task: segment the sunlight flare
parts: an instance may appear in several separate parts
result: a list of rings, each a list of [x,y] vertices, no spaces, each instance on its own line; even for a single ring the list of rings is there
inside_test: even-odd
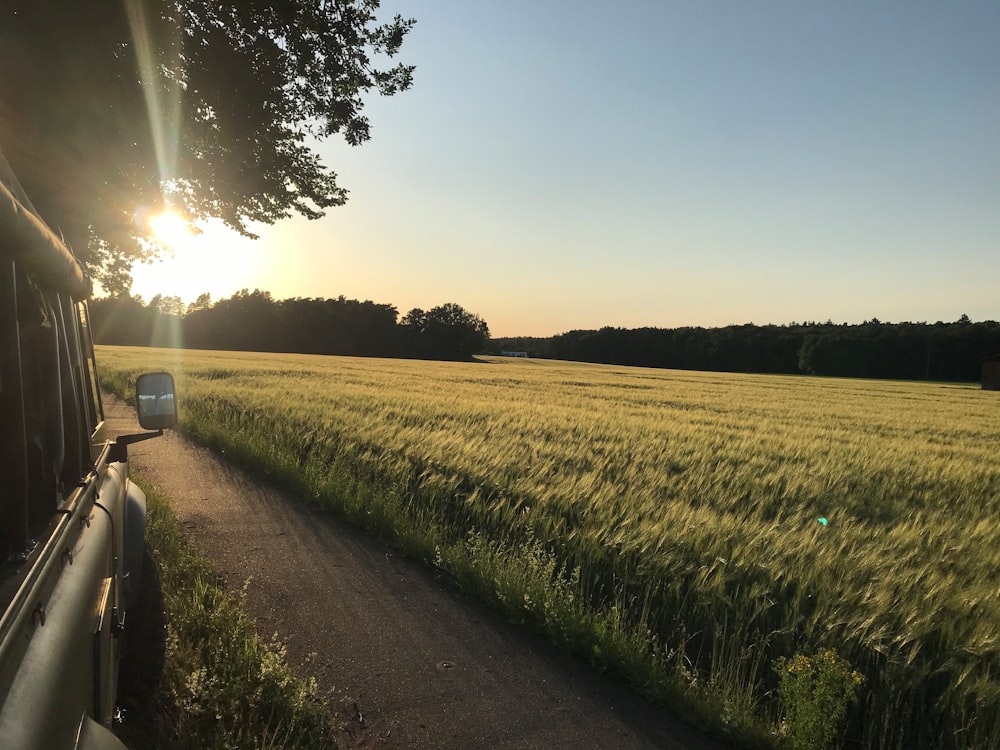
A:
[[[132,292],[148,301],[156,295],[179,297],[185,304],[193,303],[199,296],[208,293],[214,301],[230,296],[241,289],[259,287],[259,278],[263,264],[264,248],[260,243],[242,236],[225,226],[221,221],[213,220],[197,223],[193,228],[176,214],[165,212],[149,219],[150,227],[156,240],[170,251],[168,255],[149,263],[137,264],[132,271]]]
[[[178,214],[170,210],[166,210],[149,218],[148,223],[154,238],[157,242],[172,251],[182,248],[195,237],[187,221]]]

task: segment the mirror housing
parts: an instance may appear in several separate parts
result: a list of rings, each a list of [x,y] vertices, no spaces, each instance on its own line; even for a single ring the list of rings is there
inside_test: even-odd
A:
[[[138,420],[142,428],[149,430],[160,430],[175,426],[178,420],[175,387],[172,375],[166,372],[155,372],[142,374],[136,380],[136,397]]]

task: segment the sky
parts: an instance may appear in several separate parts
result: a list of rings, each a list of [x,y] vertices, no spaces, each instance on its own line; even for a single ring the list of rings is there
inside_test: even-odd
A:
[[[381,13],[418,19],[398,59],[416,66],[414,87],[393,97],[367,100],[373,139],[359,148],[328,140],[317,148],[349,193],[349,202],[316,221],[296,218],[258,229],[262,238],[251,242],[212,224],[198,239],[177,240],[173,260],[136,267],[134,291],[148,300],[157,293],[193,299],[207,291],[215,301],[243,288],[268,290],[275,297],[340,297],[394,304],[400,312],[454,302],[486,319],[493,336],[548,336],[575,329],[698,326],[826,321],[857,323],[873,317],[888,321],[1000,320],[1000,5],[996,0],[724,0],[478,0],[383,0]]]

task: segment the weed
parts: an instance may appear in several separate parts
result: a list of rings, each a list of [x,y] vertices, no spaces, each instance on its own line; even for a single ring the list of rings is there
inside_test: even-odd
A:
[[[786,711],[782,731],[793,750],[826,750],[833,745],[846,710],[855,697],[863,679],[861,673],[852,669],[849,663],[833,651],[826,649],[811,657],[799,654],[789,659],[779,657],[774,666],[779,678],[781,700]]]

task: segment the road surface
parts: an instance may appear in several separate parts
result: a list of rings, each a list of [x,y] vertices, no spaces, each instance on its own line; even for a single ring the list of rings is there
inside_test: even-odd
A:
[[[725,747],[706,738],[665,711],[643,701],[617,681],[596,674],[585,665],[477,603],[459,596],[425,568],[355,529],[279,490],[263,485],[177,434],[169,431],[164,437],[129,446],[130,459],[143,475],[166,494],[190,542],[218,568],[229,590],[246,589],[248,607],[263,638],[275,634],[288,645],[288,662],[304,675],[315,675],[322,691],[329,691],[343,726],[340,744],[346,748],[417,749],[512,749],[578,750],[588,748],[721,750]],[[139,431],[132,408],[119,399],[105,395],[105,406],[112,434]]]

